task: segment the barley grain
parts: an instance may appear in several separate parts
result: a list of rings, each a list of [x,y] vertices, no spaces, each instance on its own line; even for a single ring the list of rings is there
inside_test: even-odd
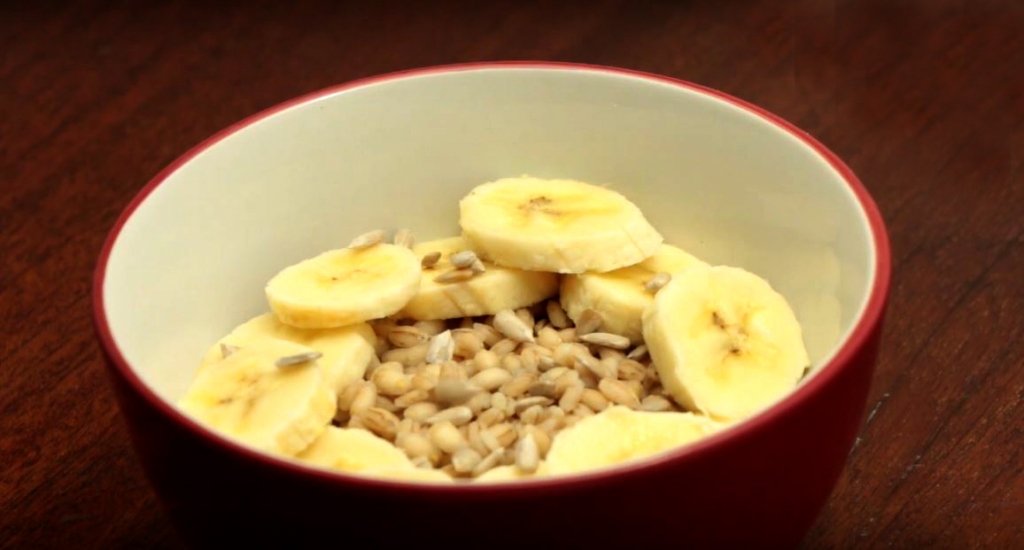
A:
[[[600,412],[607,408],[609,405],[608,399],[599,391],[595,389],[587,388],[583,392],[581,396],[581,402],[595,412]]]
[[[465,402],[465,406],[469,408],[474,414],[478,414],[491,407],[492,394],[485,392],[480,392]]]
[[[442,451],[446,453],[453,453],[467,444],[460,430],[454,426],[451,422],[441,422],[430,427],[428,432],[432,443]]]
[[[628,381],[642,381],[647,375],[647,368],[635,360],[625,359],[618,364],[618,378]]]
[[[494,407],[492,406],[478,415],[477,422],[484,427],[488,427],[503,421],[505,420],[506,416],[503,409]]]
[[[372,432],[385,439],[390,441],[394,440],[397,434],[399,419],[391,412],[382,408],[376,407],[372,407],[360,416],[364,426]]]
[[[549,322],[555,327],[559,329],[563,329],[570,326],[570,322],[564,310],[557,300],[549,300],[546,304],[546,311]]]
[[[387,397],[382,396],[378,395],[375,403],[375,407],[384,409],[390,412],[395,413],[401,409],[394,404],[392,400]]]
[[[576,327],[571,327],[558,331],[558,335],[562,342],[569,342],[569,343],[578,341],[578,335]]]
[[[659,395],[648,395],[641,402],[639,409],[644,411],[661,412],[671,411],[673,408],[672,403],[664,397]]]
[[[397,326],[387,333],[387,339],[391,344],[400,348],[407,348],[427,342],[431,336],[415,326]]]
[[[475,467],[481,462],[482,458],[481,454],[471,448],[465,446],[456,450],[452,455],[451,460],[451,464],[454,470],[461,474],[466,474],[472,472]]]
[[[379,369],[371,376],[371,381],[377,386],[378,393],[389,396],[399,396],[408,392],[411,388],[411,382],[410,377],[406,375],[401,371],[397,372],[389,369]]]
[[[425,401],[431,397],[427,390],[413,389],[408,392],[395,398],[394,401],[395,406],[401,409],[409,408],[412,405]]]
[[[500,358],[499,359],[512,352],[520,344],[514,340],[506,338],[498,342],[491,347],[490,351]]]
[[[536,380],[536,376],[531,373],[520,373],[504,384],[499,388],[500,394],[495,395],[503,395],[509,397],[516,398],[524,394]]]
[[[491,326],[483,323],[473,323],[473,329],[480,337],[484,343],[485,346],[490,347],[494,346],[497,343],[502,340],[501,334]]]
[[[500,360],[496,354],[493,351],[484,349],[476,353],[473,358],[473,363],[474,367],[478,372],[493,368],[497,368],[500,364]]]
[[[447,323],[443,320],[426,320],[416,322],[413,326],[425,333],[430,337],[436,336],[438,334],[447,330]]]
[[[623,350],[628,348],[630,344],[629,339],[623,336],[602,332],[590,332],[579,337],[580,341],[587,343],[610,348],[617,350]]]
[[[566,411],[572,411],[580,402],[584,389],[580,386],[573,386],[566,389],[559,400],[559,407]]]
[[[401,437],[396,437],[395,443],[400,448],[412,459],[419,457],[425,458],[432,462],[437,460],[439,454],[437,449],[433,444],[427,435],[416,433],[403,433]]]
[[[501,447],[509,448],[517,441],[518,434],[513,425],[506,423],[499,423],[488,427],[486,431],[492,435]]]
[[[520,357],[517,355],[511,353],[504,356],[501,361],[501,368],[510,373],[515,372],[523,368],[523,363]]]
[[[484,350],[484,344],[481,338],[472,330],[459,329],[460,331],[453,335],[454,343],[454,351],[455,355],[465,358],[474,358],[476,354]]]
[[[439,412],[439,408],[437,404],[427,401],[422,401],[408,406],[403,412],[404,418],[417,422],[425,422],[426,420]]]
[[[364,413],[376,404],[377,394],[376,388],[370,384],[364,384],[359,390],[353,399],[349,411],[353,417],[358,417]]]
[[[611,402],[631,408],[635,409],[640,405],[639,400],[630,388],[624,382],[608,378],[604,378],[599,383],[598,390]]]
[[[485,457],[472,469],[472,477],[478,477],[496,466],[502,458],[503,453],[503,449],[498,449],[491,452]]]

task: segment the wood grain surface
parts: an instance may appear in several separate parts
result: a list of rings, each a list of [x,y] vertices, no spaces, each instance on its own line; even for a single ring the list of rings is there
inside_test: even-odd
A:
[[[532,2],[128,2],[0,2],[0,340],[0,546],[7,548],[183,548],[138,467],[108,385],[91,322],[90,282],[100,246],[117,215],[149,178],[195,143],[247,115],[297,95],[360,77],[425,65],[484,60],[560,60],[619,66],[678,77],[725,91],[769,109],[808,131],[846,160],[875,197],[887,222],[893,246],[894,278],[886,334],[862,432],[834,495],[803,545],[807,548],[1024,548],[1024,333],[1024,240],[1024,4],[1015,0],[763,0]]]

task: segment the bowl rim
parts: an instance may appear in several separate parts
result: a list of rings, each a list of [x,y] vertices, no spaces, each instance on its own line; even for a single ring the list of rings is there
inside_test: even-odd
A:
[[[622,67],[571,62],[522,60],[518,61],[490,61],[433,65],[379,74],[356,79],[310,92],[279,103],[231,124],[190,148],[150,179],[122,210],[104,241],[94,270],[92,294],[94,327],[110,371],[124,380],[130,388],[154,409],[210,446],[265,468],[270,468],[318,482],[340,484],[365,491],[399,493],[405,497],[446,495],[451,497],[492,498],[524,492],[559,492],[623,481],[677,463],[696,460],[700,455],[735,444],[798,407],[852,365],[853,359],[882,321],[887,304],[891,274],[891,252],[885,224],[877,205],[857,176],[840,158],[807,132],[763,108],[716,89],[673,77]],[[148,196],[172,174],[210,147],[253,124],[295,107],[350,90],[407,78],[468,71],[521,69],[592,72],[670,85],[726,102],[781,129],[812,149],[840,175],[852,192],[867,220],[875,253],[874,278],[869,297],[855,325],[839,348],[815,375],[784,398],[756,414],[699,441],[627,464],[607,467],[584,473],[500,483],[433,483],[386,479],[329,470],[261,452],[217,434],[188,417],[149,388],[129,365],[114,340],[104,306],[104,281],[110,254],[125,224]]]

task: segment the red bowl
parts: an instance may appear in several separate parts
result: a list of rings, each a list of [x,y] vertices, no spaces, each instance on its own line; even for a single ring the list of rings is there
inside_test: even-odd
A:
[[[679,545],[690,547],[791,547],[797,545],[814,522],[836,482],[859,429],[877,353],[890,279],[890,254],[883,221],[873,201],[852,171],[820,143],[775,115],[726,94],[675,79],[612,68],[550,63],[490,63],[429,68],[365,79],[306,95],[261,112],[211,137],[171,164],[142,189],[113,226],[99,258],[93,287],[95,324],[121,411],[146,474],[184,539],[193,547],[222,547],[229,543],[294,548],[336,543],[370,549],[422,545],[448,532],[454,543],[492,547],[607,547]],[[711,262],[743,266],[766,277],[792,301],[807,334],[815,369],[793,392],[766,411],[696,444],[615,469],[574,476],[495,485],[432,485],[369,479],[307,467],[242,447],[194,423],[173,404],[207,346],[242,321],[266,309],[261,286],[279,268],[331,247],[366,228],[394,226],[411,219],[426,238],[454,234],[454,203],[471,185],[521,172],[619,183],[670,241]],[[451,221],[423,216],[423,202],[436,200]]]

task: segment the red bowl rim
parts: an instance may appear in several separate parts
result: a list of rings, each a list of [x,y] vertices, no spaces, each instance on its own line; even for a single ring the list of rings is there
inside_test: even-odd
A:
[[[882,320],[890,286],[891,253],[884,221],[873,199],[853,171],[831,151],[810,135],[773,113],[723,92],[683,80],[636,70],[600,65],[544,61],[497,61],[437,65],[394,72],[358,79],[305,94],[258,112],[220,131],[196,145],[163,169],[142,188],[120,214],[102,246],[94,274],[92,294],[94,327],[113,372],[120,377],[152,407],[191,431],[208,444],[268,468],[276,468],[323,483],[339,483],[366,491],[398,493],[405,497],[450,495],[498,497],[524,491],[541,492],[570,490],[576,487],[625,481],[642,472],[652,472],[669,464],[685,462],[713,448],[720,448],[741,440],[798,407],[852,364],[852,360]],[[813,149],[839,173],[853,192],[867,218],[876,254],[873,286],[867,303],[853,330],[831,360],[820,368],[818,373],[782,400],[758,414],[705,439],[669,452],[629,464],[568,476],[523,480],[512,483],[462,484],[423,483],[371,478],[326,470],[261,453],[216,434],[191,419],[157,396],[130,367],[115,342],[104,309],[104,280],[110,253],[125,223],[151,192],[182,166],[213,145],[248,126],[293,107],[344,91],[408,77],[490,69],[552,69],[603,73],[668,84],[719,99],[755,115],[790,134]]]

